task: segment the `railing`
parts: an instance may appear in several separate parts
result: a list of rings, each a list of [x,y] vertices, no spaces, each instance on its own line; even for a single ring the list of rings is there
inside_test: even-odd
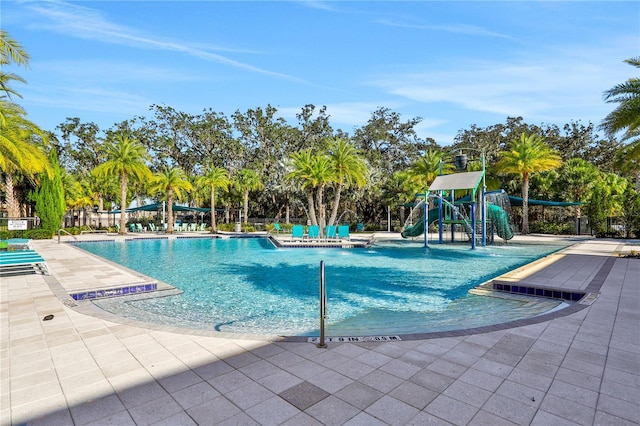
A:
[[[324,322],[326,315],[326,299],[325,276],[325,265],[323,260],[320,263],[320,339],[317,345],[318,348],[326,348],[327,346],[325,342],[325,326]]]
[[[63,232],[68,235],[72,237],[77,241],[77,239],[74,235],[63,229],[59,229],[57,233],[58,235],[58,242],[60,245],[61,239],[61,233]]]

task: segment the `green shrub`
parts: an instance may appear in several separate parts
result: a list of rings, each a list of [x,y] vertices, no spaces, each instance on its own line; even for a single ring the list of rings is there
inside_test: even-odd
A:
[[[14,235],[12,231],[3,230],[1,231],[0,232],[0,239],[7,240],[13,238]]]
[[[32,239],[50,239],[54,236],[53,235],[51,231],[46,229],[33,229],[29,230],[23,232],[23,238]]]

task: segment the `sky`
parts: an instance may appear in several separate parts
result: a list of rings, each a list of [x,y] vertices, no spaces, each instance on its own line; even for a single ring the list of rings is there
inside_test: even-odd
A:
[[[152,118],[151,104],[164,105],[193,115],[209,109],[228,115],[270,105],[293,126],[303,105],[326,106],[332,127],[350,133],[366,124],[375,110],[384,107],[399,114],[404,121],[421,116],[422,121],[416,128],[421,138],[433,138],[441,145],[450,145],[460,130],[504,123],[507,117],[522,116],[527,124],[599,123],[616,106],[603,102],[604,91],[637,75],[637,69],[622,61],[640,55],[640,1],[495,2],[469,1],[83,1],[1,1],[0,24],[31,56],[28,68],[6,67],[27,80],[27,84],[12,85],[24,98],[14,100],[27,110],[28,118],[46,130],[53,130],[71,116],[85,123],[94,122],[103,130],[137,116]]]

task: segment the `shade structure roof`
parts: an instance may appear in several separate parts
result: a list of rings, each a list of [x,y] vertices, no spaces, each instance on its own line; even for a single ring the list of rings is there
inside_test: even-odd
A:
[[[163,203],[156,203],[147,205],[133,208],[126,209],[125,212],[150,211],[160,211],[163,207]],[[211,210],[210,208],[206,208],[183,206],[173,204],[171,209],[175,212],[193,211],[202,212],[210,212]],[[115,210],[111,213],[120,213],[120,210]]]
[[[562,207],[582,205],[582,202],[570,202],[550,201],[542,200],[528,199],[528,204],[531,206],[537,205],[546,206]],[[510,204],[513,206],[523,206],[523,200],[521,197],[509,196]]]
[[[476,171],[472,172],[459,173],[437,176],[429,188],[429,191],[444,190],[463,190],[476,189],[481,182],[484,172],[482,171]]]

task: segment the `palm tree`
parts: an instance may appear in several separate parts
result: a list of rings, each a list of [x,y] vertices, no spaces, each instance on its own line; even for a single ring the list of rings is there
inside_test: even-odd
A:
[[[237,188],[243,193],[243,200],[244,216],[243,221],[246,225],[248,221],[249,199],[249,192],[262,189],[264,186],[257,172],[251,169],[245,169],[240,170],[236,178],[236,182]]]
[[[229,178],[227,170],[225,168],[212,165],[206,170],[204,177],[203,175],[199,180],[200,185],[209,187],[211,191],[211,218],[212,224],[211,233],[217,232],[217,229],[215,215],[215,192],[216,188],[228,188],[231,182]]]
[[[330,142],[329,152],[329,156],[336,184],[337,184],[335,193],[334,202],[328,225],[333,225],[336,219],[341,195],[342,188],[347,185],[355,184],[357,186],[362,186],[366,181],[367,168],[365,162],[359,155],[357,150],[352,144],[341,138],[337,138]]]
[[[152,174],[145,161],[147,157],[146,151],[143,145],[136,140],[131,138],[126,133],[119,133],[115,135],[115,140],[109,141],[106,151],[106,161],[95,168],[93,172],[97,178],[106,178],[110,175],[117,175],[120,180],[121,199],[120,206],[120,234],[126,234],[126,221],[125,212],[127,205],[127,189],[128,177],[132,176],[139,180],[150,179]]]
[[[636,189],[640,192],[640,137],[640,93],[640,78],[636,77],[632,77],[624,83],[617,85],[604,93],[604,100],[608,103],[617,103],[618,105],[614,110],[605,117],[600,126],[610,138],[620,131],[624,131],[621,141],[630,140],[630,145],[622,150],[618,164],[623,170],[629,171],[635,175],[636,185]],[[637,68],[640,68],[640,57],[626,59],[625,62]]]
[[[167,208],[167,224],[168,222],[167,231],[169,233],[173,233],[173,206],[174,196],[179,199],[183,196],[181,191],[188,191],[192,189],[192,186],[183,170],[178,167],[165,167],[162,171],[154,175],[150,186],[152,192],[166,194]]]
[[[559,173],[563,191],[568,196],[569,201],[586,202],[590,197],[590,192],[595,182],[598,178],[600,173],[596,166],[586,160],[578,158],[573,158],[564,163],[561,168]],[[576,205],[576,217],[578,225],[577,230],[579,234],[580,230],[581,205]]]
[[[528,203],[529,177],[533,173],[556,169],[561,165],[561,159],[558,153],[552,150],[549,146],[545,144],[541,136],[533,134],[528,136],[523,132],[519,139],[513,139],[508,149],[499,153],[499,159],[496,165],[496,169],[504,173],[511,173],[520,175],[522,178],[522,187],[523,209],[522,234],[529,234],[528,213]]]
[[[624,83],[619,84],[604,93],[604,100],[608,103],[618,103],[619,105],[610,113],[605,117],[600,126],[606,131],[608,136],[612,137],[620,131],[627,131],[622,135],[622,140],[627,140],[640,135],[640,78],[634,77],[628,80]],[[626,59],[625,62],[640,69],[640,57]]]
[[[318,224],[315,208],[314,195],[314,187],[311,181],[312,173],[312,168],[315,156],[311,152],[310,150],[296,151],[290,157],[292,161],[291,165],[292,169],[284,176],[286,180],[298,183],[307,195],[309,218],[314,226]]]
[[[20,97],[22,96],[16,91],[9,87],[8,83],[12,80],[18,81],[23,83],[27,82],[24,79],[14,74],[2,71],[3,67],[12,63],[19,65],[28,66],[29,56],[27,52],[23,49],[21,45],[11,38],[5,30],[0,29],[0,91],[4,92],[7,97],[11,98],[11,94]]]
[[[424,155],[412,163],[408,171],[410,177],[413,182],[422,189],[428,188],[438,175],[451,173],[456,170],[452,164],[443,162],[443,155],[441,152],[430,149]]]
[[[32,180],[40,173],[46,172],[49,178],[54,178],[53,170],[43,148],[46,138],[45,134],[35,124],[24,118],[24,112],[18,105],[0,99],[0,167],[3,177],[1,188],[5,194],[8,217],[16,217],[20,215],[20,209],[18,199],[15,194],[14,179],[15,174],[21,174]]]

